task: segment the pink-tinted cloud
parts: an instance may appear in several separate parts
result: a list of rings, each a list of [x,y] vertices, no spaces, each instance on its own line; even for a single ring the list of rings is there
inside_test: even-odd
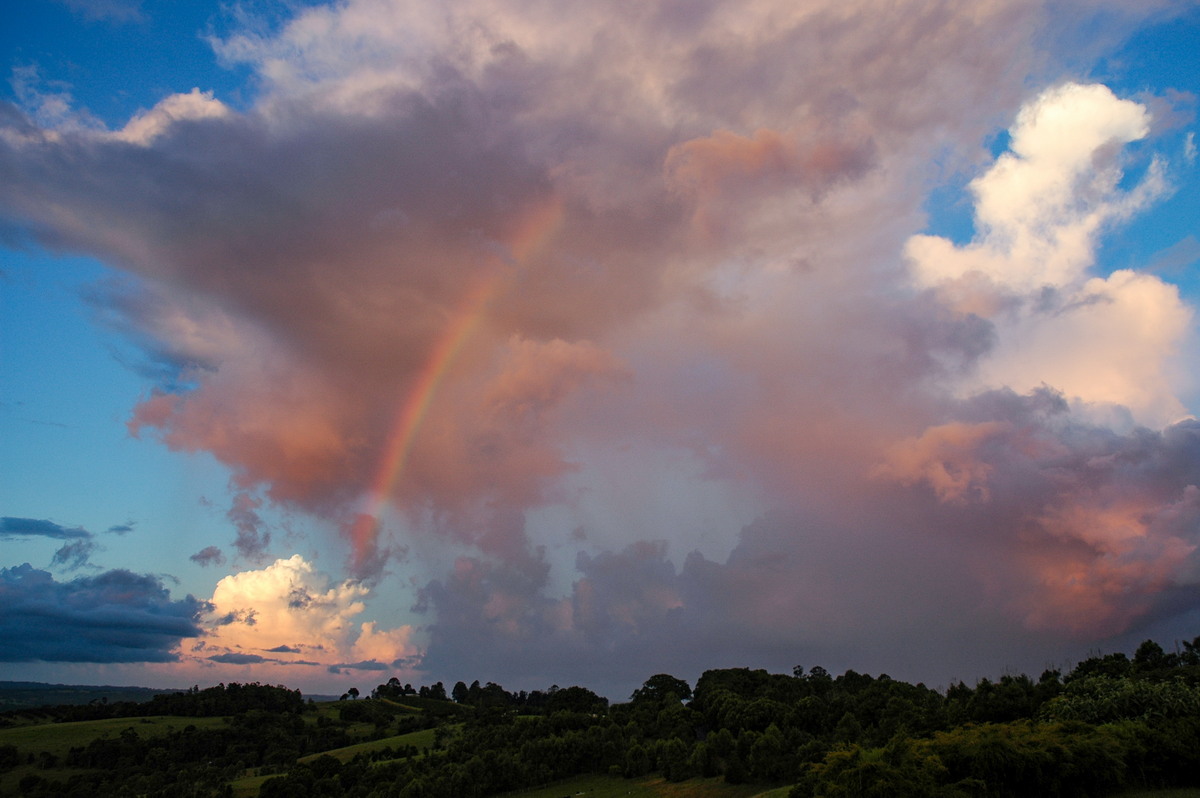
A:
[[[267,673],[273,681],[308,681],[334,667],[348,667],[344,663],[373,661],[381,666],[377,669],[411,672],[411,668],[391,667],[394,661],[404,662],[418,652],[412,641],[413,628],[406,626],[384,629],[376,621],[356,622],[356,617],[364,611],[368,588],[354,581],[335,583],[297,554],[288,559],[281,559],[261,569],[240,572],[225,577],[218,582],[203,621],[207,631],[198,646],[179,653],[183,663],[177,667],[198,678],[212,668],[212,663],[247,666],[247,674],[261,681]]]
[[[1148,106],[1095,85],[1066,82],[1044,45],[1118,36],[1169,7],[1047,2],[727,2],[547,5],[505,0],[432,3],[351,0],[302,10],[272,33],[249,29],[214,43],[220,57],[255,70],[261,91],[242,111],[201,90],[173,95],[114,131],[72,112],[69,93],[32,92],[0,118],[0,213],[46,246],[99,255],[128,280],[96,289],[101,318],[145,349],[157,382],[131,412],[130,432],[181,451],[208,451],[231,470],[235,548],[251,562],[268,551],[260,501],[310,514],[351,548],[347,582],[320,581],[302,557],[227,577],[213,594],[217,623],[194,666],[280,653],[348,670],[421,655],[440,679],[463,666],[555,682],[568,671],[632,680],[665,668],[823,657],[831,665],[939,662],[939,669],[980,667],[1016,637],[1016,657],[1063,656],[1065,635],[1083,645],[1194,606],[1194,442],[1174,357],[1190,347],[1191,312],[1164,279],[1133,271],[1093,273],[1099,234],[1160,197],[1172,165],[1152,159],[1140,184],[1123,187],[1124,146],[1153,132]],[[978,236],[966,245],[920,234],[926,189],[953,171],[972,174]],[[408,594],[417,585],[422,624],[349,623],[380,590]],[[1012,150],[992,160],[982,142],[1009,123]]]
[[[870,167],[873,153],[871,142],[851,131],[831,131],[824,135],[786,135],[770,129],[759,129],[751,138],[723,130],[673,146],[667,153],[665,166],[668,183],[678,191],[693,198],[697,206],[693,222],[706,233],[715,234],[722,221],[733,215],[734,208],[763,194],[763,188],[805,188],[816,198],[837,181],[861,175]]]

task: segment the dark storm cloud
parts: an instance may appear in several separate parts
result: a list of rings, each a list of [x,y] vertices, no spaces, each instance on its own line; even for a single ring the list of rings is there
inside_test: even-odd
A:
[[[69,528],[48,520],[10,517],[1,517],[0,522],[0,538],[15,537],[46,537],[65,540],[74,539],[88,539],[92,537],[91,533],[80,527]]]
[[[1059,656],[1083,657],[1097,639],[1115,639],[1151,624],[1185,623],[1200,607],[1200,422],[1188,419],[1160,431],[1138,428],[1121,433],[1078,417],[1060,395],[1044,389],[1027,395],[995,390],[957,403],[943,424],[898,445],[876,471],[859,484],[854,510],[806,495],[804,503],[763,516],[742,530],[737,546],[723,563],[692,553],[673,563],[664,543],[637,543],[621,551],[579,556],[570,596],[555,598],[542,568],[462,559],[450,577],[427,586],[422,607],[436,608],[425,666],[439,673],[467,664],[524,684],[584,673],[598,684],[635,684],[657,666],[693,678],[704,668],[737,664],[750,652],[763,665],[785,670],[798,663],[880,670],[938,683],[1000,665],[1032,672],[1051,664],[1045,653],[1057,637]],[[939,651],[935,665],[924,652]]]
[[[208,660],[224,664],[231,664],[240,665],[261,663],[269,661],[274,662],[278,660],[269,660],[261,655],[238,653],[224,653],[207,657]]]
[[[393,666],[373,660],[366,660],[353,663],[341,663],[328,666],[328,672],[335,674],[339,674],[349,670],[374,672],[391,670]]]
[[[0,570],[0,635],[6,642],[0,649],[0,659],[11,662],[39,661],[82,662],[164,662],[177,660],[174,650],[182,639],[201,635],[197,620],[206,605],[190,596],[173,601],[160,579],[119,569],[58,583],[50,573],[24,565]]]
[[[235,652],[227,652],[220,654],[208,656],[207,660],[221,664],[234,665],[274,664],[288,666],[315,666],[321,663],[304,660],[288,660],[264,657],[260,655]]]

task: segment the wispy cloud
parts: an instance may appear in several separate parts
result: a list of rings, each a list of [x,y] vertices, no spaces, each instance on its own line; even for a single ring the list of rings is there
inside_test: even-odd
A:
[[[392,666],[388,664],[382,663],[372,660],[350,663],[340,663],[328,666],[328,672],[334,674],[340,674],[347,670],[380,672],[392,670]]]
[[[208,566],[221,565],[225,563],[225,558],[219,547],[215,546],[208,546],[188,558],[190,560],[202,566]]]
[[[115,23],[122,23],[139,22],[145,19],[141,0],[54,0],[90,21],[103,21]]]
[[[7,517],[1,517],[0,522],[0,537],[44,537],[67,540],[76,539],[88,539],[92,537],[91,533],[81,527],[65,527],[55,522],[44,519],[38,519]]]
[[[51,566],[63,567],[69,570],[77,570],[87,564],[97,547],[95,543],[89,539],[80,539],[65,544],[56,551],[51,560]]]

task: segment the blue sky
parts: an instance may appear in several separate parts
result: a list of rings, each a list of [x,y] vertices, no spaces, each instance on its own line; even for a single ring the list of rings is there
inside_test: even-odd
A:
[[[1200,432],[1194,431],[1200,199],[1195,116],[1200,80],[1200,4],[1019,2],[959,19],[904,2],[884,15],[870,4],[647,4],[635,13],[585,3],[570,17],[516,3],[256,2],[45,0],[0,11],[0,181],[0,556],[5,634],[26,642],[0,661],[0,678],[169,685],[255,679],[332,693],[382,682],[490,679],[518,689],[581,682],[619,696],[657,671],[692,679],[709,666],[855,668],[937,683],[1067,662],[1093,649],[1193,637],[1199,616]],[[117,653],[98,635],[63,644],[106,601],[136,631],[168,617],[170,630]]]

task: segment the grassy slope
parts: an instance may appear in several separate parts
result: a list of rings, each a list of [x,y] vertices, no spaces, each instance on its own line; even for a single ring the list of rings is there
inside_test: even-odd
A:
[[[373,740],[345,747],[309,755],[298,759],[298,763],[305,763],[310,762],[324,755],[330,755],[342,762],[348,762],[358,754],[371,752],[387,748],[398,748],[402,746],[413,745],[419,750],[433,746],[435,733],[433,729],[428,729],[396,736]]]
[[[256,798],[259,794],[261,787],[264,782],[278,774],[249,776],[238,779],[230,783],[234,798]]]
[[[787,786],[766,790],[760,785],[727,785],[720,779],[694,779],[678,783],[667,782],[659,776],[633,780],[602,776],[586,776],[559,782],[551,786],[508,794],[505,798],[561,798],[565,796],[584,798],[787,798],[792,787]],[[1113,798],[1200,798],[1200,789],[1138,790],[1122,793]]]
[[[599,776],[586,776],[557,783],[551,786],[508,794],[514,798],[561,798],[566,795],[592,798],[784,798],[790,788],[786,787],[765,791],[762,785],[728,785],[721,778],[705,779],[694,779],[677,783],[668,782],[660,777],[651,777],[629,780],[619,777]]]
[[[55,756],[60,764],[72,747],[85,747],[94,739],[119,736],[123,730],[133,728],[141,738],[165,735],[172,729],[182,729],[191,724],[199,728],[212,728],[226,725],[224,718],[200,718],[176,716],[152,716],[60,723],[25,725],[0,730],[0,745],[15,745],[23,758],[31,754],[36,755],[46,752]],[[72,775],[83,771],[61,767],[45,770],[40,769],[37,764],[23,764],[0,776],[0,795],[16,795],[19,782],[26,775],[35,774],[52,781],[64,781]]]
[[[140,737],[151,737],[165,735],[172,729],[182,729],[191,724],[199,728],[223,727],[227,724],[223,718],[201,718],[177,716],[152,716],[148,717],[117,718],[100,720],[18,726],[7,729],[0,729],[0,745],[14,745],[22,755],[46,751],[60,758],[65,756],[72,747],[86,747],[93,739],[118,736],[126,729],[133,729]]]
[[[41,722],[31,713],[30,717],[20,718],[22,725],[0,730],[0,745],[15,745],[23,758],[46,752],[56,757],[60,764],[72,747],[86,747],[93,739],[119,736],[125,729],[133,729],[141,738],[165,735],[168,731],[193,725],[199,728],[218,728],[227,725],[223,717],[146,716],[65,723]],[[345,763],[357,754],[392,747],[411,745],[419,749],[433,747],[434,730],[426,730],[367,742],[327,752]],[[19,779],[31,772],[52,780],[63,780],[76,771],[60,767],[42,771],[36,764],[22,764],[8,773],[0,774],[0,795],[14,794]],[[404,702],[387,702],[402,712],[418,712],[428,708],[439,714],[453,714],[467,710],[452,703],[406,696]],[[340,701],[318,702],[312,712],[305,712],[306,722],[315,723],[319,716],[337,719],[344,704]],[[234,782],[235,793],[241,795],[256,795],[260,786],[270,776],[249,776]],[[366,736],[374,730],[374,725],[366,723],[354,723],[347,730],[350,734]],[[315,754],[300,761],[309,761],[322,754]]]
[[[356,754],[389,748],[396,748],[409,745],[415,746],[419,750],[432,747],[434,742],[434,730],[429,729],[367,742],[319,753],[308,755],[299,759],[297,763],[307,763],[327,754],[336,758],[342,762],[349,762]],[[247,775],[230,783],[236,798],[251,798],[257,795],[262,784],[274,775]]]

